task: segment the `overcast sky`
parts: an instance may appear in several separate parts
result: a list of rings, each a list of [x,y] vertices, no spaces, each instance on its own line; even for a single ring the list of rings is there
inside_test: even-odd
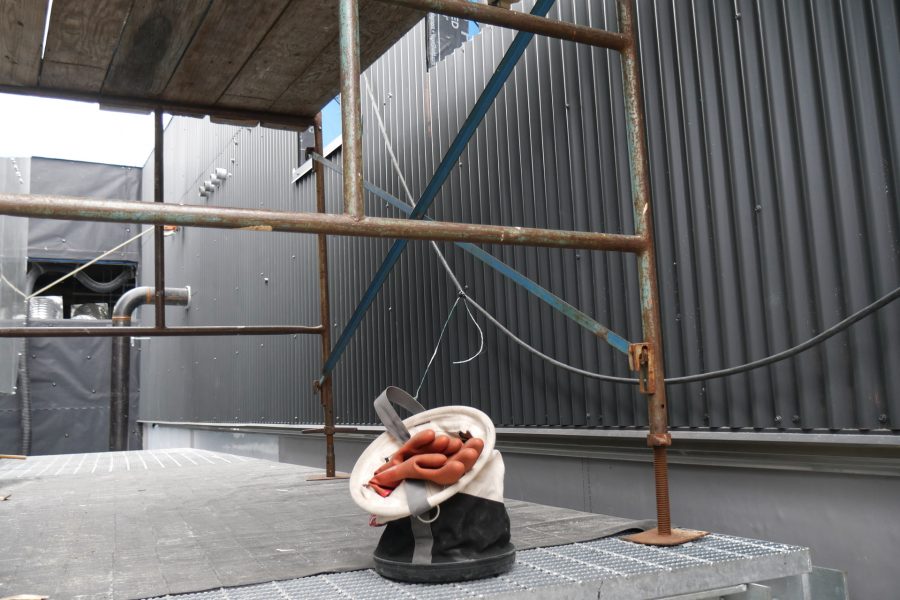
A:
[[[0,94],[0,157],[24,157],[37,156],[142,167],[153,150],[153,123],[151,115],[133,114],[99,109],[97,104],[4,94]],[[339,105],[333,101],[323,111],[325,144],[340,134]]]
[[[0,94],[0,156],[39,156],[134,166],[143,166],[153,148],[153,125],[152,116],[100,110],[97,104],[4,94]]]

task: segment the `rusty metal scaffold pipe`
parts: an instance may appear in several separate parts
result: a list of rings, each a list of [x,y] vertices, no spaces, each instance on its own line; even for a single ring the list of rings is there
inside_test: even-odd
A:
[[[568,248],[592,250],[639,252],[646,246],[646,238],[636,235],[553,230],[494,225],[472,224],[369,217],[359,219],[344,215],[247,209],[194,205],[161,204],[118,200],[102,200],[63,196],[41,196],[0,193],[0,214],[51,219],[152,224],[167,224],[191,227],[306,233],[322,233],[347,236],[409,239]]]
[[[473,20],[478,22],[512,29],[613,50],[621,50],[629,46],[629,37],[623,34],[532,15],[522,12],[460,0],[379,0],[382,2],[445,15]]]
[[[639,59],[637,52],[637,29],[634,17],[634,0],[617,0],[619,28],[632,42],[621,51],[632,195],[636,234],[644,238],[648,244],[637,256],[641,306],[641,317],[644,340],[641,344],[633,344],[630,358],[632,369],[639,371],[640,389],[648,398],[649,425],[648,444],[653,450],[653,457],[657,513],[657,528],[625,538],[635,542],[653,545],[676,545],[702,537],[705,532],[671,528],[667,458],[667,448],[672,442],[668,432],[666,395],[660,321],[659,300],[651,207],[649,171],[644,115],[641,96]]]
[[[165,328],[165,266],[164,243],[164,225],[156,225],[154,229],[154,254],[155,322],[157,328]],[[154,111],[154,203],[164,204],[164,132],[162,124],[162,115],[161,111]]]
[[[129,336],[138,337],[198,337],[209,336],[315,334],[321,334],[323,328],[319,325],[307,326],[279,325],[270,325],[266,326],[186,326],[168,327],[161,329],[155,327],[135,326],[115,327],[45,327],[41,326],[0,328],[0,338],[103,337]]]
[[[326,448],[325,457],[325,471],[324,476],[318,474],[308,477],[313,480],[326,480],[339,478],[336,469],[334,444],[335,424],[333,400],[333,379],[329,377],[317,385],[323,412],[323,430]],[[321,344],[322,364],[326,361],[331,351],[331,328],[328,268],[327,235],[319,232],[317,241],[318,247],[318,262],[320,317],[322,325]],[[314,161],[313,166],[315,175],[316,209],[319,214],[326,214],[325,174],[323,165]],[[320,112],[315,118],[314,133],[315,153],[321,155],[324,147],[322,127],[322,116]]]
[[[362,218],[364,214],[361,102],[360,91],[360,60],[358,0],[339,0],[340,76],[342,134],[343,142],[342,147],[344,168],[347,174],[343,182],[344,212],[352,218]]]
[[[109,435],[109,451],[128,450],[131,365],[131,341],[129,336],[117,336],[111,340]],[[127,291],[115,303],[112,313],[112,325],[118,332],[131,324],[134,311],[140,306],[153,303],[160,297],[153,288],[142,286]],[[165,306],[189,306],[191,296],[190,287],[185,288],[167,288],[163,290],[163,301]]]

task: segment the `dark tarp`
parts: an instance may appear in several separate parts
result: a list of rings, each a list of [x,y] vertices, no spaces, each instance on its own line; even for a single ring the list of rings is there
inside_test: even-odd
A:
[[[42,158],[31,158],[31,178],[30,193],[40,195],[57,195],[80,196],[104,199],[138,200],[140,196],[141,168]],[[91,259],[128,239],[140,231],[133,224],[81,222],[31,218],[29,230],[29,258],[76,260]],[[140,244],[135,242],[103,260],[140,262]]]
[[[111,350],[112,338],[33,338],[29,340],[32,410],[32,455],[104,451],[108,449]],[[129,448],[141,448],[141,440],[136,422],[139,392],[138,366],[139,350],[137,345],[132,350],[129,421]],[[0,437],[3,449],[18,452],[19,423],[17,410],[15,422],[0,421]],[[60,320],[36,322],[32,326],[70,327],[75,326],[111,326],[111,321]],[[8,448],[5,440],[15,436],[15,445]],[[19,407],[17,399],[9,407]],[[0,404],[0,409],[5,408],[7,404]]]

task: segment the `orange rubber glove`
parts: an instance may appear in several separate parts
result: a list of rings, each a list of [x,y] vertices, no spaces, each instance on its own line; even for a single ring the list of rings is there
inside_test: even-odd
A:
[[[375,472],[377,474],[400,464],[412,456],[423,454],[442,454],[450,456],[456,453],[462,448],[463,444],[461,440],[441,434],[436,436],[434,430],[423,430],[415,435],[393,454],[391,458],[378,468]]]
[[[467,472],[472,468],[483,450],[484,442],[477,438],[470,438],[464,443],[457,439],[450,439],[457,444],[447,444],[447,448],[459,449],[450,456],[438,453],[416,454],[397,464],[393,462],[399,452],[387,463],[378,469],[368,485],[383,497],[388,496],[404,479],[415,479],[429,481],[443,486],[455,484]],[[416,448],[423,449],[424,445]]]

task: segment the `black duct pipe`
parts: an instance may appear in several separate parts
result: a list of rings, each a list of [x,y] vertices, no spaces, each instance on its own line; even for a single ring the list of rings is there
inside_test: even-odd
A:
[[[109,451],[122,451],[127,449],[128,437],[130,382],[130,338],[124,337],[112,337],[110,408]],[[154,303],[155,291],[153,287],[145,286],[132,289],[122,295],[113,308],[112,320],[113,327],[131,326],[132,312],[141,305]],[[164,304],[187,306],[190,301],[190,288],[164,288]]]
[[[23,338],[22,351],[19,361],[18,383],[20,418],[20,453],[27,456],[31,454],[32,442],[32,425],[31,421],[32,411],[29,368],[30,346],[29,338]],[[39,265],[34,265],[28,272],[26,277],[25,294],[30,296],[38,279],[46,271]],[[30,304],[25,302],[25,327],[30,326]]]
[[[131,268],[126,268],[112,280],[108,282],[100,282],[95,280],[83,271],[76,273],[74,278],[87,288],[98,293],[110,293],[120,288],[128,282],[133,276],[133,272]]]
[[[74,278],[88,289],[97,293],[111,293],[125,285],[128,281],[134,277],[134,272],[132,267],[125,267],[114,279],[108,282],[101,282],[96,280],[91,277],[84,271],[80,271],[74,274]],[[60,273],[68,273],[71,269],[71,265],[56,264],[35,265],[32,269],[40,269],[35,279],[35,283],[39,276],[45,273],[55,272]]]

